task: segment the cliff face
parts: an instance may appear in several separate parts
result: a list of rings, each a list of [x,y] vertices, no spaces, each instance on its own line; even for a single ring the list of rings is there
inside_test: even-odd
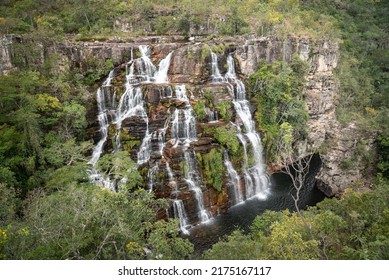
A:
[[[149,121],[148,126],[151,131],[163,131],[166,120],[170,118],[173,110],[185,108],[186,104],[182,100],[166,98],[171,94],[169,86],[173,86],[173,92],[181,84],[185,85],[190,104],[197,116],[196,128],[197,140],[190,143],[190,150],[196,154],[201,168],[200,175],[205,179],[202,188],[205,206],[213,215],[228,208],[231,204],[228,191],[225,187],[220,190],[214,187],[214,183],[206,173],[207,158],[213,152],[222,153],[226,146],[221,144],[215,135],[217,128],[232,129],[230,122],[236,121],[236,113],[232,107],[233,95],[226,84],[219,84],[212,81],[213,68],[210,53],[211,46],[216,46],[217,65],[223,77],[227,72],[227,56],[231,53],[235,62],[236,74],[241,80],[257,70],[259,61],[264,60],[270,63],[277,60],[290,61],[295,54],[309,63],[310,69],[306,77],[306,84],[304,95],[309,115],[308,128],[309,134],[307,142],[301,144],[299,153],[303,156],[313,149],[318,150],[322,160],[322,168],[317,176],[319,188],[328,195],[334,195],[340,192],[352,182],[361,180],[362,174],[357,170],[345,170],[340,167],[342,162],[352,155],[359,137],[357,128],[352,124],[343,129],[336,119],[335,112],[338,89],[333,72],[338,62],[339,52],[337,44],[327,41],[312,41],[308,39],[291,37],[285,40],[268,37],[260,38],[226,38],[210,42],[183,42],[183,37],[154,37],[142,38],[126,43],[105,43],[93,42],[66,43],[49,49],[46,53],[55,53],[60,55],[60,67],[64,69],[74,67],[81,67],[90,57],[103,61],[111,58],[116,65],[123,64],[116,69],[114,84],[123,87],[123,72],[127,61],[136,56],[139,45],[149,45],[151,49],[150,57],[155,66],[173,50],[168,73],[169,84],[147,85],[143,88]],[[167,162],[177,177],[178,189],[182,190],[180,195],[188,209],[196,209],[189,205],[191,192],[185,189],[186,180],[183,174],[184,151],[173,146],[170,123],[166,135],[166,146],[163,153],[152,152],[149,160],[145,165],[145,174],[153,166],[158,166],[159,173],[153,177],[153,189],[158,197],[169,197],[177,186],[170,182],[165,168]],[[124,146],[136,160],[138,150],[146,134],[146,125],[141,117],[132,116],[123,121],[122,129]],[[12,67],[10,46],[10,40],[3,39],[0,45],[0,57],[2,74]],[[238,156],[231,160],[239,172],[243,167]],[[113,141],[108,141],[103,148],[107,151],[113,150]],[[225,172],[221,178],[226,186],[231,179]],[[153,138],[151,145],[157,150],[158,140]],[[212,120],[212,114],[218,115],[218,121]],[[266,163],[270,166],[277,167],[278,163]],[[239,187],[244,189],[243,177]],[[194,220],[196,213],[188,213]]]
[[[12,43],[12,40],[10,36],[3,36],[0,40],[0,73],[1,75],[6,74],[9,70],[13,68],[13,66],[11,60],[11,55],[10,51]]]

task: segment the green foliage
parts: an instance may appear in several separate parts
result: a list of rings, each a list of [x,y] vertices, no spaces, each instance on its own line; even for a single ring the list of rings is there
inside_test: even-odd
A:
[[[69,139],[73,135],[77,135],[81,134],[84,130],[86,126],[86,120],[85,116],[86,112],[86,108],[82,105],[78,103],[74,102],[65,102],[63,106],[63,111],[59,112],[57,116],[60,122],[60,132],[64,139]]]
[[[204,121],[207,117],[207,115],[205,105],[205,101],[201,100],[192,105],[193,110],[194,110],[198,120],[200,121]]]
[[[2,251],[8,259],[159,259],[170,259],[183,258],[192,252],[192,246],[189,242],[178,237],[178,231],[175,223],[167,223],[163,221],[151,223],[155,216],[155,208],[166,207],[166,203],[155,199],[144,190],[132,192],[120,192],[116,193],[93,186],[73,187],[47,195],[40,193],[31,198],[25,212],[25,219],[18,223],[13,223],[7,231],[7,240],[3,246]],[[151,254],[146,253],[142,248],[148,248]],[[135,247],[143,250],[131,250]]]
[[[333,16],[334,27],[339,30],[337,36],[343,41],[340,45],[340,57],[336,72],[339,83],[340,96],[336,111],[338,120],[344,124],[352,122],[368,135],[380,134],[388,130],[388,122],[382,119],[388,112],[388,71],[387,63],[389,56],[387,43],[384,42],[388,35],[387,23],[387,14],[389,10],[389,3],[385,1],[343,1],[335,6],[332,1],[327,0],[321,1],[311,0],[303,2],[303,9],[322,13]],[[385,169],[385,161],[378,166]],[[379,154],[380,159],[385,158],[384,154]],[[380,149],[380,153],[385,151]]]
[[[158,16],[153,23],[152,28],[156,33],[157,35],[168,34],[172,31],[175,25],[175,21],[174,17],[170,16]]]
[[[210,57],[211,53],[210,47],[206,44],[205,44],[202,46],[200,58],[202,62],[204,62]]]
[[[212,246],[212,248],[204,253],[203,258],[213,260],[249,260],[258,259],[259,254],[261,249],[261,244],[259,244],[254,241],[240,231],[236,230],[230,235],[225,238],[225,241],[220,241]]]
[[[226,121],[230,121],[232,116],[232,111],[230,110],[232,107],[232,105],[230,101],[222,101],[224,102],[220,102],[216,107],[221,117]]]
[[[43,72],[28,70],[13,71],[10,76],[0,76],[0,118],[1,122],[0,129],[0,167],[2,171],[0,177],[1,182],[5,183],[9,186],[23,189],[23,196],[29,188],[42,187],[49,178],[53,169],[83,161],[85,153],[91,148],[90,144],[78,142],[83,139],[86,125],[86,109],[78,100],[78,93],[83,93],[83,89],[56,71],[50,71],[51,67],[49,63]]]
[[[189,36],[190,34],[190,27],[191,23],[190,14],[188,13],[184,13],[179,19],[177,25],[177,31],[186,36]]]
[[[215,129],[214,136],[217,141],[221,144],[227,148],[231,155],[236,155],[239,151],[239,141],[236,135],[236,131],[233,129],[229,128],[222,126],[224,127],[218,127]]]
[[[137,168],[138,167],[136,163],[132,161],[127,152],[123,151],[121,151],[111,154],[106,154],[100,158],[96,165],[97,169],[104,173],[108,177],[118,182],[126,177],[127,181],[127,186],[131,189],[142,184],[143,180],[142,176],[138,173]]]
[[[227,18],[225,22],[221,27],[221,32],[226,35],[238,35],[244,33],[245,33],[244,28],[248,26],[248,24],[241,15],[238,14],[237,7],[231,6],[231,13]]]
[[[94,56],[90,56],[92,57],[86,57],[84,61],[82,61],[82,64],[80,69],[80,73],[84,76],[83,83],[86,85],[90,86],[94,84],[98,81],[104,76],[106,76],[113,67],[113,63],[112,59],[108,59],[104,62],[96,57]]]
[[[17,219],[17,213],[20,202],[17,196],[17,194],[14,188],[9,187],[2,183],[0,183],[0,230],[11,222]],[[1,241],[1,236],[0,239]],[[0,258],[1,260],[1,255]]]
[[[224,169],[222,152],[219,149],[213,148],[209,152],[199,157],[198,156],[198,161],[201,167],[202,167],[203,175],[204,180],[211,186],[220,192],[222,188],[223,184],[223,179]]]
[[[267,259],[388,259],[389,245],[389,213],[388,209],[389,203],[389,182],[378,178],[377,184],[370,191],[359,193],[350,189],[345,192],[340,200],[336,199],[325,199],[316,206],[301,212],[313,235],[308,233],[307,229],[302,220],[296,213],[291,213],[287,210],[282,212],[267,211],[255,219],[251,227],[251,232],[246,235],[236,231],[224,241],[214,244],[211,250],[205,252],[204,257],[208,259],[223,258],[223,253],[227,254],[224,258],[233,259],[244,258],[247,251],[251,252],[250,258]],[[250,244],[251,250],[247,250],[246,244]],[[222,251],[224,247],[229,250]]]
[[[251,96],[253,96],[257,102],[256,120],[259,128],[265,131],[264,143],[267,154],[268,160],[273,161],[282,156],[280,147],[287,145],[289,150],[293,142],[299,139],[304,139],[306,134],[306,123],[308,116],[303,99],[302,93],[304,85],[304,76],[307,70],[306,63],[295,57],[289,65],[283,62],[276,62],[272,64],[263,65],[257,72],[249,76],[249,89]]]
[[[158,221],[154,223],[153,228],[148,239],[148,243],[151,253],[147,258],[154,259],[175,260],[188,258],[193,251],[193,245],[187,240],[179,238],[178,224],[178,220],[169,220],[169,222],[162,221]]]
[[[387,131],[377,136],[378,142],[378,151],[379,157],[377,166],[380,172],[387,178],[389,177],[389,135],[388,131]]]

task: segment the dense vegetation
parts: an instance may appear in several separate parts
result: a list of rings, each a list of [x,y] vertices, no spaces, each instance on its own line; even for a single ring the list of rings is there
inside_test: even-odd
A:
[[[54,45],[61,40],[105,40],[159,34],[203,35],[208,36],[251,34],[283,37],[293,35],[336,40],[340,43],[341,56],[337,71],[340,93],[337,116],[343,124],[354,122],[365,135],[376,137],[378,157],[365,161],[384,178],[389,177],[388,82],[388,24],[389,2],[381,0],[332,1],[326,0],[204,0],[200,1],[114,0],[110,1],[94,0],[2,0],[0,12],[0,34],[15,34],[20,43],[14,45],[13,64],[17,67],[7,75],[0,77],[0,259],[124,259],[189,258],[194,246],[178,236],[176,221],[155,221],[155,210],[166,206],[166,201],[155,199],[141,188],[144,183],[133,163],[120,153],[103,157],[98,167],[118,179],[126,175],[132,177],[132,184],[116,193],[94,187],[87,174],[87,162],[93,145],[86,135],[88,102],[86,97],[94,91],[98,82],[113,66],[109,59],[103,66],[96,61],[89,61],[87,65],[70,67],[66,72],[58,66],[58,58],[54,55],[41,60],[39,48]],[[237,259],[258,258],[341,259],[389,259],[388,181],[379,178],[372,191],[364,193],[346,192],[340,200],[326,200],[302,213],[311,228],[309,232],[297,214],[289,212],[268,212],[256,219],[249,234],[237,231],[205,253],[205,258],[226,258]],[[291,64],[280,62],[270,65],[263,64],[248,80],[251,96],[258,103],[256,121],[266,133],[266,145],[269,159],[275,159],[279,154],[277,143],[291,137],[295,140],[305,138],[304,124],[307,118],[301,94],[302,80],[306,68],[295,58]],[[221,151],[213,150],[201,158],[207,180],[218,190],[221,185]],[[239,143],[232,129],[218,128],[214,133],[217,140],[232,152],[232,161],[239,156]],[[228,120],[231,103],[221,103],[219,110],[223,119]],[[205,118],[204,103],[195,110]],[[344,165],[352,169],[352,159]],[[112,164],[132,168],[112,168]]]
[[[374,186],[372,191],[361,193],[349,190],[344,194],[340,200],[332,199],[326,199],[317,205],[302,212],[309,227],[308,230],[297,213],[292,213],[287,210],[282,212],[268,211],[255,219],[248,234],[244,234],[240,230],[235,231],[223,241],[216,244],[203,255],[208,259],[388,259],[389,237],[388,225],[389,213],[389,188],[387,182],[381,181]]]
[[[256,73],[250,75],[249,79],[250,91],[257,103],[256,122],[259,128],[265,131],[264,144],[266,151],[267,161],[272,162],[279,160],[283,155],[284,152],[282,143],[290,142],[294,139],[304,140],[306,137],[306,122],[308,119],[308,113],[305,108],[305,103],[302,96],[304,85],[304,76],[307,71],[307,65],[298,58],[294,58],[291,63],[279,62],[262,66]]]

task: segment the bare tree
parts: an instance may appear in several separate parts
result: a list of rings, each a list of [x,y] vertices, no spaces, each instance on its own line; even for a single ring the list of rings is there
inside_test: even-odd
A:
[[[310,163],[313,156],[313,153],[306,157],[297,159],[295,162],[289,154],[288,160],[283,162],[285,167],[280,171],[285,174],[286,174],[291,178],[293,189],[295,190],[295,194],[291,194],[297,213],[297,215],[301,218],[311,237],[313,237],[311,227],[306,221],[304,217],[301,213],[299,205],[300,195],[301,191],[304,186],[305,180],[309,172]]]
[[[292,146],[293,140],[293,127],[289,123],[285,122],[280,125],[280,136],[279,141],[277,147],[277,153],[280,157],[281,164],[285,167],[281,171],[281,172],[288,175],[291,178],[293,190],[294,189],[296,193],[291,195],[293,199],[297,214],[302,220],[304,225],[307,229],[312,239],[313,237],[311,227],[306,221],[300,210],[299,204],[301,191],[302,191],[307,176],[309,172],[310,163],[314,154],[315,153],[311,153],[307,156],[302,158],[295,155],[295,150]]]

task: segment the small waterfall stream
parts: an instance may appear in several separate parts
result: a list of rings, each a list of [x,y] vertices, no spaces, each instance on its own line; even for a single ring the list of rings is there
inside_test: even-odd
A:
[[[246,91],[243,82],[236,77],[234,61],[231,52],[227,58],[227,71],[223,78],[218,67],[218,59],[216,54],[212,52],[211,57],[212,81],[215,83],[226,83],[229,90],[234,97],[233,104],[238,117],[236,121],[237,132],[238,130],[237,136],[243,146],[244,156],[243,174],[245,185],[245,199],[255,196],[264,198],[269,190],[269,178],[265,171],[266,167],[263,161],[263,150],[260,137],[255,128],[255,124],[252,118],[249,106],[249,102],[246,98]],[[249,165],[247,146],[249,142],[254,162],[252,166]],[[230,167],[230,171],[232,172],[232,163],[226,168]],[[241,201],[237,200],[235,201],[238,203]]]
[[[171,137],[175,143],[174,146],[182,145],[184,150],[185,166],[183,172],[185,180],[189,188],[194,194],[197,207],[197,213],[200,223],[207,222],[210,218],[209,214],[204,206],[203,195],[200,185],[201,181],[197,164],[197,160],[194,152],[187,149],[190,145],[190,143],[197,140],[196,121],[192,107],[186,94],[186,89],[185,85],[176,85],[176,95],[177,99],[185,102],[185,109],[176,109],[172,118]]]
[[[239,175],[233,166],[229,158],[228,153],[225,149],[223,154],[224,158],[224,163],[227,169],[228,176],[229,178],[229,183],[228,181],[230,191],[233,195],[233,204],[235,205],[240,203],[244,201],[242,192],[241,187],[240,177]]]

